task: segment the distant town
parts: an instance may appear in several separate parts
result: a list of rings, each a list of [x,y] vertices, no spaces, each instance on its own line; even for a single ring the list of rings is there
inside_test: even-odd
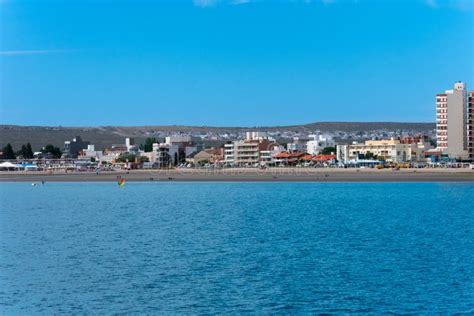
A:
[[[274,129],[249,131],[219,132],[206,133],[202,131],[175,131],[152,133],[139,143],[132,137],[125,137],[122,142],[99,149],[97,145],[79,135],[71,139],[64,139],[64,145],[60,147],[46,143],[39,151],[35,151],[26,138],[20,148],[15,148],[9,143],[2,149],[1,156],[0,170],[18,170],[35,171],[40,170],[95,171],[143,169],[196,168],[216,168],[239,167],[263,168],[284,166],[305,167],[338,167],[393,168],[451,166],[468,166],[474,159],[473,131],[474,91],[468,91],[464,82],[456,82],[453,88],[435,96],[433,111],[436,111],[436,129],[423,133],[407,130],[381,131],[366,133],[342,131],[325,132],[314,130],[279,131]]]

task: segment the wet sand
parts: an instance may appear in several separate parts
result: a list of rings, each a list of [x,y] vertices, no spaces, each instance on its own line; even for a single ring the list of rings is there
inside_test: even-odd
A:
[[[240,169],[233,169],[207,170],[201,169],[149,170],[142,170],[102,172],[98,175],[93,172],[58,172],[54,173],[40,172],[27,172],[23,171],[13,172],[0,171],[0,182],[116,182],[120,176],[129,181],[135,181],[148,182],[152,181],[171,182],[175,181],[198,182],[470,182],[474,182],[474,170],[466,169],[405,169],[397,170],[385,169],[381,170],[373,169],[326,169],[304,168],[276,168],[263,170],[238,168]]]

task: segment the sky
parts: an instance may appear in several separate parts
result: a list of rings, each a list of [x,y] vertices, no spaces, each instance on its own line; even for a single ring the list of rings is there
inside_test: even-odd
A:
[[[474,91],[474,1],[468,0],[345,0],[177,0],[173,1],[129,0],[82,0],[0,0],[0,124],[67,126],[130,125],[177,125],[254,126],[287,125],[326,121],[366,121],[435,122],[435,94],[451,88],[455,81],[465,81]]]

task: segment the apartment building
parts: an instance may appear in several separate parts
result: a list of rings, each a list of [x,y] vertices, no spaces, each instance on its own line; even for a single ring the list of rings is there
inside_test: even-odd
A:
[[[306,151],[308,154],[315,155],[319,154],[324,148],[328,147],[332,147],[336,145],[334,140],[333,139],[330,135],[323,135],[317,134],[319,135],[310,135],[308,136],[310,140],[307,142],[306,147]]]
[[[306,153],[307,151],[307,142],[311,140],[307,138],[295,137],[294,137],[292,142],[288,143],[287,146],[287,151],[290,153],[299,152]]]
[[[247,135],[247,139],[238,141],[229,142],[224,145],[224,161],[226,164],[240,166],[254,166],[257,164],[265,164],[272,163],[273,156],[284,149],[281,146],[277,144],[271,139],[266,138],[261,133],[257,134],[253,134],[249,132]]]
[[[414,142],[402,142],[398,139],[392,138],[388,140],[369,140],[364,143],[355,143],[348,145],[338,145],[336,151],[338,161],[346,163],[359,160],[365,159],[368,157],[375,157],[379,160],[383,160],[387,162],[399,163],[408,162],[421,161],[424,157],[423,153],[433,147],[429,142],[421,141],[416,143]]]
[[[468,98],[467,102],[468,106],[467,111],[467,143],[469,159],[474,162],[474,91],[470,91],[468,94]]]
[[[461,160],[468,159],[468,117],[467,92],[465,83],[461,82],[456,82],[453,90],[447,90],[443,93],[436,95],[436,104],[437,126],[436,131],[437,145],[437,149],[452,158]]]

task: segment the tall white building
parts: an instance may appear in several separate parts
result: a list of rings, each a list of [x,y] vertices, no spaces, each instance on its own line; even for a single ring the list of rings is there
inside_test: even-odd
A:
[[[249,140],[256,140],[269,139],[268,134],[265,132],[251,131],[253,132],[246,132],[246,139]]]
[[[461,82],[456,82],[453,90],[446,90],[444,93],[436,95],[437,128],[436,132],[437,142],[437,149],[441,151],[445,154],[454,159],[468,159],[468,125],[467,92],[465,83]]]
[[[307,142],[306,146],[306,150],[308,154],[315,155],[319,154],[324,148],[329,147],[334,147],[335,143],[333,139],[330,135],[323,135],[317,134],[319,135],[310,135],[308,136],[310,140]]]
[[[467,119],[467,144],[469,156],[470,161],[474,161],[474,91],[470,91],[468,94],[468,98]]]

